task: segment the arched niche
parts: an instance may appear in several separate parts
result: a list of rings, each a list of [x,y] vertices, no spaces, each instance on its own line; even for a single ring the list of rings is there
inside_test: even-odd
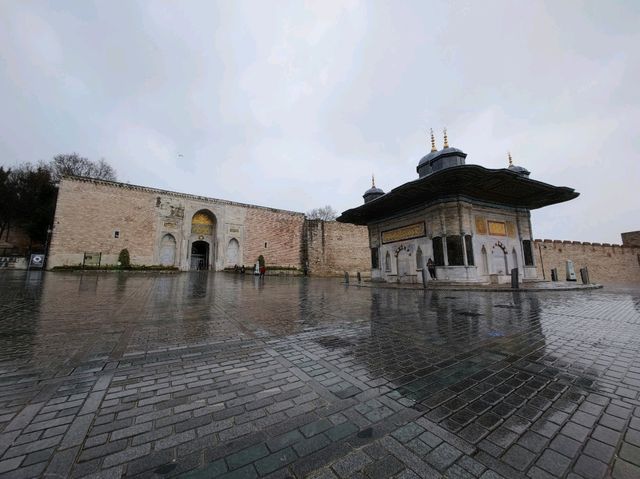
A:
[[[226,257],[226,262],[227,266],[234,266],[239,264],[240,260],[240,246],[238,241],[236,238],[232,238],[229,242],[227,246]]]
[[[493,245],[491,250],[492,264],[492,274],[507,275],[508,273],[508,268],[507,251],[505,247],[501,242],[498,242]]]
[[[160,243],[159,258],[160,264],[164,266],[175,266],[176,250],[176,241],[175,237],[171,234],[166,233],[162,238]]]

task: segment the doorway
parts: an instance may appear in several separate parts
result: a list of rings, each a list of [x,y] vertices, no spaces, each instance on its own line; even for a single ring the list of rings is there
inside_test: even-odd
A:
[[[200,270],[209,269],[209,244],[205,241],[196,241],[192,243],[191,250],[191,270]]]

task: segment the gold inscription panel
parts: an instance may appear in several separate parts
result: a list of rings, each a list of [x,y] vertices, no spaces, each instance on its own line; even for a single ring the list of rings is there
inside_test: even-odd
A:
[[[382,243],[385,244],[405,240],[426,236],[425,222],[422,222],[382,232]]]
[[[483,217],[477,216],[475,219],[476,226],[476,230],[477,234],[482,235],[486,235],[487,233],[486,219]]]
[[[505,236],[507,235],[506,230],[506,226],[504,222],[490,221],[488,221],[488,227],[489,233],[490,235],[499,236]]]
[[[212,235],[213,233],[213,225],[201,224],[192,224],[192,226],[191,230],[192,234],[203,235]]]
[[[506,222],[506,227],[507,235],[510,237],[515,238],[516,236],[516,227],[514,223],[509,221]]]

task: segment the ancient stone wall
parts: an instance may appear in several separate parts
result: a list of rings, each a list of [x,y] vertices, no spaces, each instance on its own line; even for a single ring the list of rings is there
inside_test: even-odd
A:
[[[308,220],[305,229],[305,240],[306,256],[311,274],[324,276],[341,275],[346,271],[353,275],[359,272],[369,277],[371,269],[371,262],[367,227],[341,223],[334,221]]]
[[[248,209],[245,219],[245,249],[244,260],[248,266],[254,264],[260,255],[264,256],[267,267],[272,266],[290,267],[301,268],[302,237],[304,221],[304,214],[264,209]]]
[[[566,278],[566,260],[572,260],[577,277],[580,282],[579,270],[584,267],[588,268],[591,282],[604,284],[609,283],[640,282],[640,248],[617,245],[571,241],[545,240],[538,240],[534,241],[534,252],[539,279],[543,278],[542,266],[544,266],[544,278],[550,281],[550,271],[553,267],[558,269],[559,279],[563,282]]]
[[[63,179],[60,183],[54,224],[49,252],[48,267],[82,264],[85,252],[102,253],[102,264],[116,264],[120,251],[126,247],[129,251],[132,264],[153,264],[153,255],[156,227],[153,195],[146,190],[96,182],[67,180]]]
[[[268,265],[301,268],[302,236],[305,214],[293,212],[125,184],[80,178],[66,178],[61,181],[49,256],[48,267],[82,264],[84,253],[102,253],[101,265],[116,265],[119,252],[124,248],[129,249],[132,265],[156,265],[161,263],[163,237],[170,235],[175,242],[174,253],[162,257],[174,257],[174,266],[187,271],[191,266],[189,250],[194,241],[202,240],[210,245],[209,261],[212,268],[220,270],[235,263],[252,265],[262,253]],[[193,233],[192,218],[203,210],[213,218],[212,233]],[[236,243],[234,254],[229,253],[232,240]]]

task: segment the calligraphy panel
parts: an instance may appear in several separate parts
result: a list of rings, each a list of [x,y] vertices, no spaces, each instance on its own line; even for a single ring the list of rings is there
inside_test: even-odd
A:
[[[504,222],[490,221],[488,221],[488,227],[489,233],[490,235],[499,236],[505,236],[507,235],[506,230],[506,226]]]
[[[382,243],[385,244],[400,241],[426,236],[425,222],[422,222],[382,232]]]

